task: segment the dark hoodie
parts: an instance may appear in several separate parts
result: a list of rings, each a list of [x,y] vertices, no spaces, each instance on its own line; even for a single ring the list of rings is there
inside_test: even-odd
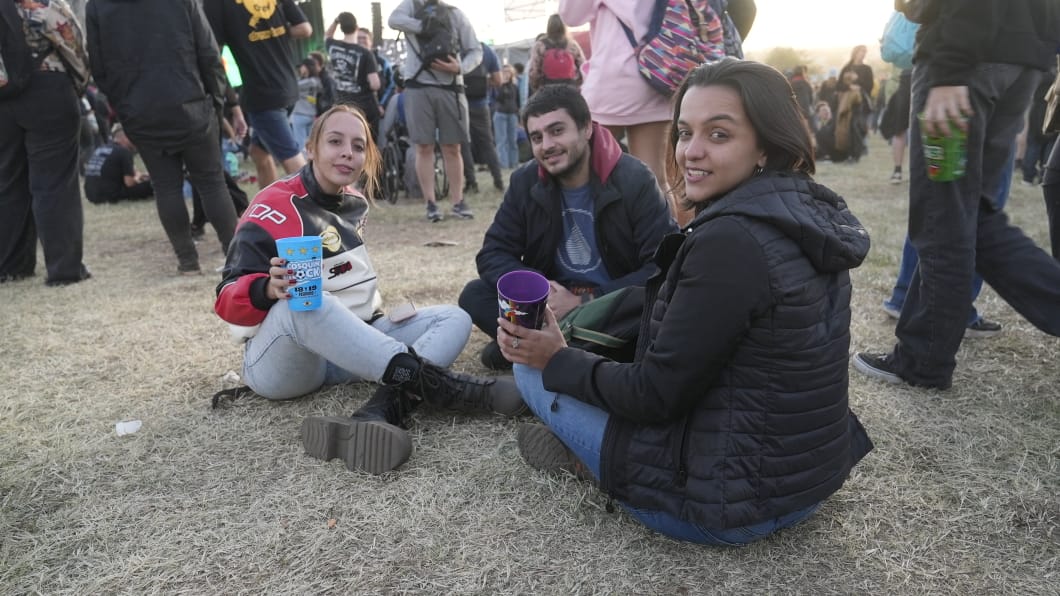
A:
[[[227,85],[216,42],[197,0],[93,0],[86,8],[86,30],[91,68],[94,79],[114,107],[125,131],[138,147],[178,148],[200,139],[217,119],[217,110],[222,106]]]
[[[651,259],[661,238],[678,230],[652,173],[644,163],[622,152],[616,140],[605,128],[593,123],[590,156],[590,193],[593,198],[597,244],[611,281],[593,291],[595,297],[630,285],[643,285],[655,269]],[[562,192],[555,180],[534,159],[513,172],[508,190],[483,241],[483,246],[476,258],[479,275],[487,284],[494,286],[501,275],[514,270],[532,269],[551,279],[556,279],[556,257],[563,231],[561,200]]]
[[[759,175],[702,209],[693,221],[685,238],[669,236],[658,253],[673,255],[652,312],[646,352],[633,364],[619,364],[576,349],[561,349],[543,370],[544,386],[611,412],[602,450],[602,488],[632,506],[664,511],[709,528],[741,527],[769,520],[820,502],[840,488],[855,463],[871,449],[871,442],[847,406],[848,359],[851,285],[848,270],[859,265],[869,249],[869,236],[838,195],[808,179],[793,175]]]
[[[979,63],[998,63],[1022,65],[1044,71],[1049,70],[1060,41],[1060,3],[1056,0],[970,0],[954,1],[928,0],[918,4],[925,7],[922,17],[913,16],[922,24],[918,31],[914,62],[918,68],[926,69],[926,82],[929,87],[949,85],[966,85]]]

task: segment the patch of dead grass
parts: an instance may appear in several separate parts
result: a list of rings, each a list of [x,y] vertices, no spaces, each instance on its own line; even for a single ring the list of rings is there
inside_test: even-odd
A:
[[[181,279],[151,203],[86,207],[86,258],[95,278],[66,288],[45,288],[39,278],[0,285],[3,379],[0,401],[0,589],[4,593],[389,593],[635,593],[639,594],[760,593],[1054,593],[1060,567],[1058,341],[1033,329],[988,289],[979,300],[980,309],[1006,326],[1001,337],[964,342],[953,390],[944,393],[893,387],[851,374],[851,402],[878,446],[818,514],[799,527],[747,548],[723,551],[681,543],[651,533],[622,513],[606,513],[606,497],[582,482],[540,474],[524,465],[517,454],[514,421],[417,412],[411,429],[416,452],[402,469],[377,477],[348,473],[340,462],[321,463],[303,455],[297,433],[303,416],[353,411],[371,392],[361,385],[327,388],[303,399],[279,404],[248,397],[211,411],[208,399],[227,370],[240,370],[240,352],[212,312],[214,275]],[[482,193],[468,198],[478,218],[427,225],[420,201],[377,205],[366,232],[385,296],[392,304],[410,296],[417,304],[454,303],[464,283],[475,275],[474,256],[500,197],[481,179]],[[843,194],[873,235],[873,249],[864,266],[854,272],[853,349],[883,349],[893,342],[893,324],[878,307],[893,281],[905,227],[907,185],[890,186],[887,147],[873,138],[872,153],[858,165],[821,164],[818,179]],[[1040,190],[1016,186],[1009,206],[1013,219],[1041,244],[1047,239]],[[482,375],[476,356],[486,337],[476,331],[456,368]],[[210,238],[200,245],[204,269],[212,270],[223,258]],[[116,437],[114,422],[141,418],[145,426],[135,435]],[[427,248],[431,240],[454,241],[458,246]]]

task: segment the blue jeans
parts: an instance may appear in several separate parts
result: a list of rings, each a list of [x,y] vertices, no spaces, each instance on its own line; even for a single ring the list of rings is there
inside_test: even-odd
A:
[[[412,347],[419,356],[439,366],[448,367],[462,351],[470,334],[471,323],[467,314],[455,306],[441,305],[421,309],[411,318],[396,324],[384,316],[371,323],[363,321],[346,308],[332,295],[325,293],[321,307],[315,311],[297,312],[289,310],[287,301],[281,300],[272,306],[256,335],[246,342],[244,358],[244,380],[256,393],[269,399],[289,399],[310,393],[323,386],[363,380],[379,381],[393,356]]]
[[[304,152],[306,141],[308,138],[316,116],[306,114],[292,113],[290,117],[290,125],[294,141],[299,148]]]
[[[905,240],[897,278],[890,299],[884,301],[885,307],[900,311],[902,310],[913,274],[918,264],[919,259],[915,249],[912,245],[907,234]],[[996,196],[996,204],[998,209],[1002,209],[1007,202],[1015,166],[1014,159],[1011,154],[1002,172],[999,186]],[[973,277],[972,288],[972,298],[973,304],[970,311],[967,325],[970,326],[978,322],[982,318],[975,308],[974,303],[981,291],[983,283],[982,277],[977,274]]]
[[[910,197],[909,237],[920,258],[896,328],[898,342],[892,353],[896,372],[910,384],[939,388],[949,388],[971,306],[972,279],[977,271],[1001,297],[1038,329],[1055,336],[1060,332],[1060,265],[1016,227],[1010,225],[1004,211],[998,208],[996,192],[1039,73],[1032,68],[1011,64],[978,63],[968,81],[969,98],[973,112],[968,121],[966,175],[953,182],[932,182],[927,176],[919,120],[911,118],[910,143]],[[912,113],[923,111],[930,90],[923,65],[914,66]]]
[[[498,112],[493,115],[493,126],[496,145],[501,167],[506,168],[515,168],[520,164],[517,139],[518,115]]]
[[[605,411],[582,402],[570,396],[547,391],[543,386],[541,371],[524,365],[516,364],[513,368],[516,382],[526,404],[574,454],[590,471],[596,479],[600,479],[601,450],[609,416]],[[725,529],[709,529],[679,518],[667,512],[638,508],[620,501],[621,506],[632,516],[649,529],[678,540],[708,545],[741,546],[766,537],[781,529],[792,526],[812,515],[820,507],[819,503],[768,521],[744,527]],[[551,406],[556,399],[560,406],[553,412]]]
[[[297,144],[288,118],[287,111],[283,109],[275,109],[256,112],[247,112],[245,118],[252,130],[252,141],[262,147],[275,158],[280,161],[285,161],[301,153],[302,147]]]

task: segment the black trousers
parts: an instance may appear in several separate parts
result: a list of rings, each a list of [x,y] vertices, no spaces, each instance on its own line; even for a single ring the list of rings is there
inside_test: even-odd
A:
[[[160,220],[178,259],[180,270],[198,269],[198,253],[192,238],[189,214],[183,196],[183,184],[185,167],[193,187],[200,191],[206,215],[215,230],[223,252],[226,252],[234,233],[237,220],[236,213],[224,181],[217,122],[212,120],[208,130],[182,147],[155,147],[132,140],[140,148],[142,158],[154,185],[156,205]]]
[[[465,184],[475,182],[475,163],[472,155],[479,155],[483,157],[496,186],[503,186],[503,180],[493,135],[492,122],[489,105],[479,107],[469,106],[468,110],[470,143],[462,143],[461,148],[463,161]]]
[[[490,337],[495,340],[497,333],[497,320],[499,313],[497,289],[479,278],[471,281],[465,286],[458,300],[458,305],[469,314],[474,325]]]
[[[0,102],[0,239],[0,278],[32,276],[36,265],[36,245],[38,237],[43,249],[48,282],[76,281],[88,276],[82,262],[83,250],[83,207],[78,181],[79,140],[81,119],[78,99],[69,76],[60,72],[36,72],[26,90],[20,96]]]

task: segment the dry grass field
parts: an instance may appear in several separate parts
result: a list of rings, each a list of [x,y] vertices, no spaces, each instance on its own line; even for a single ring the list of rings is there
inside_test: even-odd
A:
[[[304,416],[349,413],[371,394],[368,385],[340,386],[282,404],[248,396],[211,410],[210,399],[228,371],[240,371],[241,353],[211,309],[221,254],[210,234],[200,246],[206,276],[182,278],[150,202],[108,206],[86,205],[85,260],[95,276],[71,287],[45,288],[42,276],[0,287],[0,594],[685,594],[734,593],[1057,594],[1060,576],[1060,342],[1033,329],[987,288],[978,303],[982,311],[1006,326],[1000,337],[965,341],[952,391],[939,392],[889,386],[851,372],[851,402],[877,445],[844,486],[808,522],[744,549],[716,549],[677,542],[649,532],[622,513],[605,511],[606,495],[573,478],[543,475],[522,463],[515,442],[516,421],[418,411],[411,427],[416,452],[400,470],[377,477],[351,473],[338,461],[326,463],[304,456],[297,432]],[[407,296],[418,304],[453,302],[475,271],[473,259],[499,198],[486,174],[479,174],[480,194],[469,197],[477,219],[427,224],[417,200],[376,206],[366,232],[386,300],[393,305]],[[873,236],[868,261],[855,272],[853,350],[891,346],[894,325],[879,308],[895,274],[905,224],[907,184],[891,186],[887,146],[874,137],[870,155],[858,165],[821,164],[818,179],[843,194]],[[1009,205],[1013,219],[1042,244],[1047,240],[1040,189],[1015,186]],[[484,375],[476,356],[486,337],[476,331],[456,368]],[[141,419],[139,433],[118,437],[115,422]],[[442,239],[457,246],[424,246]]]

